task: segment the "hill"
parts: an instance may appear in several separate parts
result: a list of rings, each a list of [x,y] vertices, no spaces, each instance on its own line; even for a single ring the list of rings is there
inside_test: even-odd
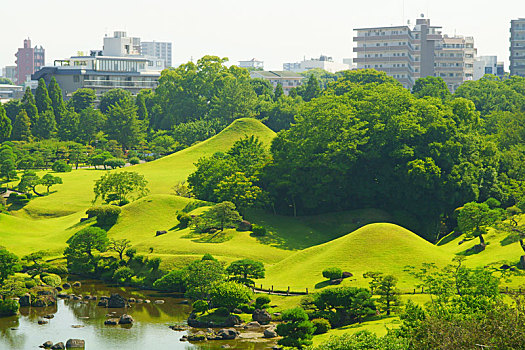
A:
[[[293,291],[307,287],[311,290],[327,286],[326,279],[322,277],[322,270],[328,267],[339,267],[346,271],[353,273],[354,277],[343,283],[355,285],[366,285],[367,281],[362,278],[362,274],[369,271],[378,271],[398,276],[400,288],[412,288],[415,282],[412,277],[403,271],[406,265],[419,266],[425,262],[433,262],[439,265],[444,265],[450,262],[453,255],[442,248],[435,246],[413,233],[397,225],[385,223],[368,224],[349,234],[326,243],[300,251],[269,268],[267,272],[267,277],[263,282],[264,286],[269,284],[281,289],[290,286]]]

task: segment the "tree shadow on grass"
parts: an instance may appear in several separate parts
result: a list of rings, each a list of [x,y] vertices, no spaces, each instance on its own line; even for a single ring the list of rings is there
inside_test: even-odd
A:
[[[457,255],[464,256],[469,256],[477,254],[482,252],[486,249],[484,248],[478,244],[474,246],[459,253],[457,253]]]
[[[329,280],[325,280],[325,281],[320,282],[315,285],[315,289],[319,289],[324,288],[328,286],[330,286],[330,282]]]
[[[449,243],[462,235],[462,233],[458,231],[453,231],[453,232],[446,236],[441,239],[437,244],[439,246],[445,245],[448,243]]]
[[[515,233],[512,233],[510,234],[500,241],[500,244],[503,246],[509,245],[517,242],[520,240],[520,236],[519,235]]]

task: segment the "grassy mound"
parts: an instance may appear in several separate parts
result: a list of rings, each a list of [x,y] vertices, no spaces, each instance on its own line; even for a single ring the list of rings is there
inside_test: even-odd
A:
[[[365,226],[349,234],[329,242],[300,251],[269,268],[266,279],[262,281],[263,285],[273,285],[277,288],[282,289],[290,286],[292,290],[300,290],[307,287],[313,290],[327,286],[326,279],[322,277],[322,271],[328,267],[339,267],[354,274],[353,278],[345,280],[343,284],[360,285],[367,285],[367,281],[362,278],[362,274],[368,271],[379,271],[397,276],[399,280],[399,288],[412,288],[415,282],[411,276],[402,270],[408,265],[419,266],[425,262],[433,262],[439,265],[449,263],[453,255],[442,248],[435,246],[409,231],[397,225],[384,223],[378,223]]]

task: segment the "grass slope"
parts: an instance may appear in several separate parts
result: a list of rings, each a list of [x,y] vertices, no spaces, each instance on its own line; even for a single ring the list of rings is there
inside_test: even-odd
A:
[[[273,285],[277,288],[285,288],[289,285],[292,290],[299,290],[307,287],[311,290],[323,287],[327,285],[321,271],[328,267],[339,267],[354,274],[353,278],[345,281],[344,284],[359,285],[367,285],[367,281],[362,278],[362,274],[368,271],[379,271],[397,276],[400,288],[412,288],[415,282],[412,277],[403,271],[406,265],[418,266],[425,262],[433,262],[439,265],[443,265],[451,261],[453,255],[440,247],[435,246],[409,231],[397,225],[384,223],[378,223],[365,226],[349,234],[329,242],[300,251],[269,268],[267,274],[267,278],[261,283]]]

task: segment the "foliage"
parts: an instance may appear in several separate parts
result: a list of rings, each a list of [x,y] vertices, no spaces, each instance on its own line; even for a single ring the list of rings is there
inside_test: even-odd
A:
[[[265,269],[263,263],[258,261],[255,261],[251,259],[242,259],[231,263],[225,271],[231,276],[231,279],[245,284],[252,285],[255,283],[252,279],[264,278],[265,274]]]
[[[242,304],[248,303],[251,299],[253,295],[252,291],[247,287],[241,284],[234,282],[224,282],[217,285],[212,289],[210,294],[211,302],[214,307],[224,307],[231,311],[239,305]]]
[[[339,268],[335,267],[331,267],[326,269],[322,272],[323,277],[324,277],[330,280],[333,280],[342,278],[342,275],[343,271]]]
[[[126,163],[124,159],[118,158],[109,158],[104,161],[103,164],[105,168],[108,167],[112,169],[120,168],[124,167]]]
[[[8,299],[4,300],[0,300],[0,317],[13,316],[18,314],[19,307],[19,303],[15,300]]]
[[[184,272],[181,270],[173,270],[168,273],[157,280],[153,283],[154,288],[164,291],[173,292],[184,292]]]
[[[459,212],[458,219],[458,226],[461,231],[462,232],[472,237],[479,237],[481,246],[484,247],[485,243],[483,236],[487,231],[487,228],[495,223],[504,217],[504,212],[500,209],[491,209],[487,203],[479,203],[471,202],[464,205]]]
[[[311,340],[315,329],[313,323],[308,320],[308,316],[304,310],[300,308],[296,308],[282,311],[281,319],[284,322],[277,325],[276,330],[277,334],[284,337],[278,341],[279,345],[301,349],[312,344]]]
[[[111,239],[109,249],[118,253],[120,261],[123,261],[123,255],[127,249],[131,247],[131,241],[127,239],[121,239],[119,240]],[[97,224],[98,222],[98,215],[97,217]]]
[[[143,197],[148,193],[147,182],[143,176],[135,172],[121,171],[123,172],[109,173],[105,174],[95,182],[94,190],[95,196],[95,202],[99,197],[107,203],[115,202],[116,201],[120,204],[124,204],[130,200],[128,199],[137,199]]]
[[[226,228],[230,227],[234,227],[234,225],[242,219],[238,212],[235,209],[235,205],[230,202],[223,202],[213,206],[205,212],[199,217],[204,223],[204,227],[205,229],[216,227],[222,231]]]
[[[209,307],[209,305],[206,301],[202,300],[197,300],[192,304],[192,308],[194,312],[203,314],[204,312],[208,311]]]
[[[52,166],[52,170],[56,172],[71,172],[72,170],[72,166],[66,163],[65,161],[61,160],[57,160]]]
[[[7,117],[6,112],[2,104],[0,102],[0,143],[7,141],[10,138],[12,130],[12,125],[11,120]]]
[[[191,215],[187,213],[181,212],[177,214],[177,219],[179,222],[179,228],[183,229],[188,227],[192,219]]]
[[[218,261],[212,260],[199,260],[191,263],[184,269],[184,276],[183,278],[186,290],[186,296],[195,300],[201,299],[205,300],[209,300],[210,295],[217,284],[224,281],[225,274],[223,266]]]
[[[59,275],[53,274],[48,274],[42,277],[42,281],[47,285],[54,287],[56,287],[60,285],[62,281]]]
[[[445,81],[441,77],[428,76],[426,77],[417,79],[412,89],[412,93],[418,98],[431,97],[442,99],[442,100],[450,96],[450,92]]]
[[[19,112],[13,124],[11,137],[13,140],[30,142],[32,138],[31,129],[30,130],[31,125],[31,121],[26,111],[24,109]]]
[[[88,218],[97,217],[97,225],[103,228],[108,228],[112,226],[116,223],[119,216],[121,212],[121,208],[114,206],[105,205],[107,206],[98,206],[89,208],[86,212]]]
[[[254,304],[256,309],[264,309],[268,307],[271,301],[270,297],[266,295],[262,295],[257,297]]]
[[[12,275],[20,269],[19,258],[14,254],[2,247],[0,247],[0,285],[10,276]]]
[[[110,106],[107,115],[105,130],[111,139],[115,140],[126,148],[130,148],[134,145],[139,144],[145,137],[145,128],[146,126],[143,121],[139,120],[136,113],[137,109],[131,100],[127,100]]]
[[[136,165],[140,163],[140,159],[137,157],[132,157],[129,159],[129,163],[132,165]]]
[[[263,226],[255,224],[253,224],[252,227],[252,231],[254,236],[259,237],[265,236],[267,232],[266,228]]]
[[[331,328],[330,322],[327,320],[323,318],[315,318],[317,319],[313,319],[312,322],[315,328],[314,334],[316,335],[321,334],[327,333]]]
[[[73,93],[71,98],[68,102],[68,107],[72,107],[75,112],[79,113],[83,110],[93,107],[94,102],[96,99],[96,95],[94,90],[86,88],[82,88],[77,90]]]
[[[57,176],[54,176],[50,174],[45,174],[41,179],[39,183],[47,188],[47,193],[49,193],[51,187],[57,184],[61,184],[63,183],[61,178]]]
[[[396,288],[397,280],[394,276],[390,275],[385,276],[381,277],[380,282],[376,289],[376,293],[381,297],[376,301],[379,305],[380,310],[386,312],[386,315],[389,316],[393,310],[397,309],[401,304],[401,300],[399,295],[400,291]]]
[[[68,245],[64,252],[70,272],[87,274],[96,272],[98,258],[95,255],[96,251],[101,252],[106,251],[109,244],[109,240],[106,231],[97,227],[87,227],[77,232],[67,241]]]
[[[115,270],[115,271],[113,275],[113,281],[119,284],[124,284],[129,283],[129,282],[134,274],[133,270],[126,266],[122,266]]]
[[[347,333],[340,336],[333,336],[327,341],[312,349],[313,350],[409,350],[408,342],[403,338],[399,338],[389,334],[383,337],[380,337],[373,333],[367,330],[363,330],[352,334]]]

